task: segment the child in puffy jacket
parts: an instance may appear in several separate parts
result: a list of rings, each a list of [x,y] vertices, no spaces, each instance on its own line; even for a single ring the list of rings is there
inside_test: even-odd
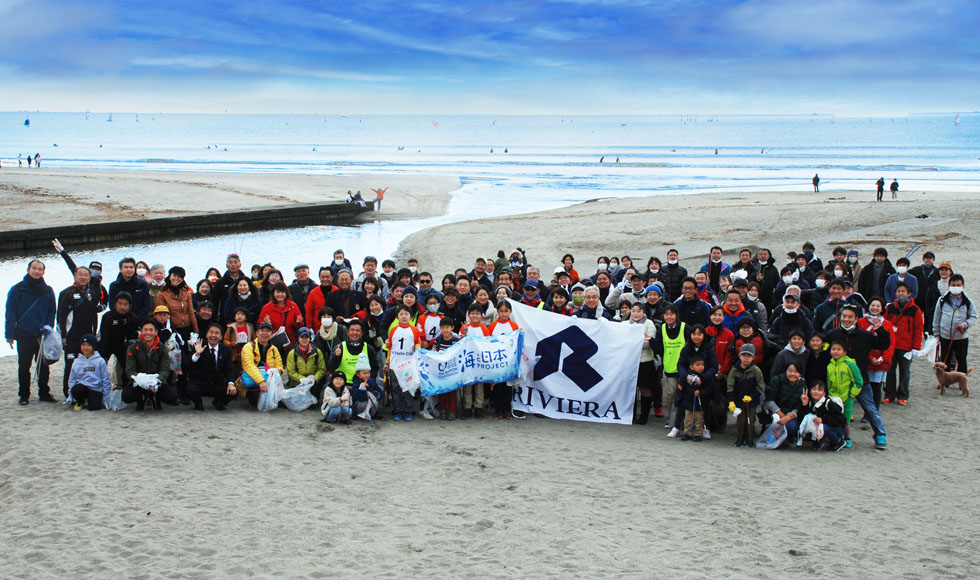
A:
[[[685,415],[683,441],[702,441],[704,432],[704,403],[713,399],[715,388],[715,379],[714,372],[705,372],[705,360],[699,355],[693,355],[688,362],[688,373],[681,377],[681,381],[678,386]]]
[[[831,360],[827,368],[828,390],[828,395],[839,399],[843,402],[844,414],[846,420],[845,437],[846,447],[851,448],[851,441],[849,435],[849,425],[852,419],[855,398],[859,395],[863,387],[863,378],[859,368],[853,358],[847,356],[844,343],[836,341],[831,344],[830,350]]]
[[[754,363],[755,347],[751,344],[743,344],[739,351],[739,363],[734,366],[727,376],[727,393],[728,407],[731,412],[736,413],[737,421],[736,447],[755,447],[754,440],[752,436],[752,425],[755,419],[755,408],[765,390],[765,384],[762,370]]]
[[[817,382],[809,388],[809,393],[805,391],[801,397],[802,409],[805,414],[803,423],[806,427],[801,426],[801,440],[805,431],[813,441],[813,450],[825,449],[837,451],[845,446],[845,436],[846,421],[841,400],[828,396],[826,386],[821,382]]]
[[[322,421],[328,423],[344,421],[349,421],[351,414],[351,408],[352,398],[351,393],[346,384],[347,381],[345,373],[341,371],[336,371],[331,375],[330,384],[323,389],[323,400],[321,408],[321,413],[324,417]]]

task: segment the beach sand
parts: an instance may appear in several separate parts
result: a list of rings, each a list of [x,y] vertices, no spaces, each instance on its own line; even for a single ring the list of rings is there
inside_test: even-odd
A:
[[[550,420],[356,423],[349,427],[320,425],[318,413],[248,412],[240,400],[226,413],[167,407],[158,417],[135,412],[73,412],[58,404],[16,405],[16,359],[0,358],[0,546],[0,577],[288,578],[417,577],[786,578],[795,577],[900,578],[975,578],[980,570],[980,540],[975,532],[980,512],[980,457],[977,397],[937,396],[934,376],[923,359],[913,363],[911,405],[883,408],[889,450],[874,451],[871,432],[853,425],[854,448],[837,453],[734,449],[732,429],[701,444],[666,438],[662,421],[629,427]],[[599,253],[664,256],[666,246],[677,246],[686,257],[704,253],[711,244],[734,248],[760,239],[778,254],[813,239],[824,258],[835,241],[860,247],[864,263],[876,244],[897,251],[918,240],[967,275],[967,293],[975,283],[978,203],[967,195],[932,194],[893,204],[826,199],[843,194],[752,194],[739,193],[594,202],[548,213],[451,225],[417,234],[401,247],[438,275],[481,254],[522,245],[535,263],[552,264],[568,249],[590,266]],[[690,235],[682,225],[692,217],[709,226]],[[61,363],[55,364],[51,381],[60,400]],[[935,225],[932,217],[958,220]]]
[[[381,211],[369,214],[369,219],[402,219],[443,214],[452,192],[461,186],[457,177],[400,174],[335,176],[270,173],[207,173],[160,171],[49,169],[36,170],[17,168],[0,171],[0,231],[112,220],[119,221],[309,203],[343,202],[348,190],[361,190],[364,200],[375,200],[373,188],[388,187]]]

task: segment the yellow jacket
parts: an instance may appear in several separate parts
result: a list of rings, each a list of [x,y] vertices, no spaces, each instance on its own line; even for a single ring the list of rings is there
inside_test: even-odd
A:
[[[264,380],[258,368],[260,361],[260,352],[257,339],[244,345],[242,349],[241,356],[242,370],[252,378],[257,385],[264,381]],[[266,356],[266,365],[268,369],[276,368],[283,372],[284,368],[282,358],[277,348],[270,344]]]

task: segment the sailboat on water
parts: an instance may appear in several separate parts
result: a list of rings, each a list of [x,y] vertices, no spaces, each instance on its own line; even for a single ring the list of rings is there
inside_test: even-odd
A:
[[[108,116],[107,121],[108,122],[112,122],[112,114],[111,112]]]
[[[24,124],[25,127],[29,127],[30,125],[30,121],[29,117],[25,119]]]

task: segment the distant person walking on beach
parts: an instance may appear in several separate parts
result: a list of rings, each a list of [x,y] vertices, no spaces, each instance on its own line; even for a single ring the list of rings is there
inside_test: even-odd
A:
[[[812,180],[813,187],[815,192],[819,192],[819,184],[820,180],[819,175],[815,174]]]
[[[28,153],[27,158],[28,165],[29,169],[32,165],[32,162],[33,158]]]
[[[22,167],[22,161],[23,163],[22,155],[23,154],[18,154],[18,167]]]
[[[880,177],[876,183],[877,189],[877,202],[881,202],[883,198],[883,194],[885,182],[884,178]]]
[[[36,153],[34,159],[34,163],[36,168],[40,168],[41,162],[41,157],[39,153]]]
[[[894,179],[890,186],[890,190],[892,195],[892,200],[897,200],[897,193],[899,189],[899,185],[897,181],[897,179]]]
[[[380,189],[373,189],[371,190],[376,193],[375,211],[380,211],[382,201],[386,192],[388,188],[387,187]]]

